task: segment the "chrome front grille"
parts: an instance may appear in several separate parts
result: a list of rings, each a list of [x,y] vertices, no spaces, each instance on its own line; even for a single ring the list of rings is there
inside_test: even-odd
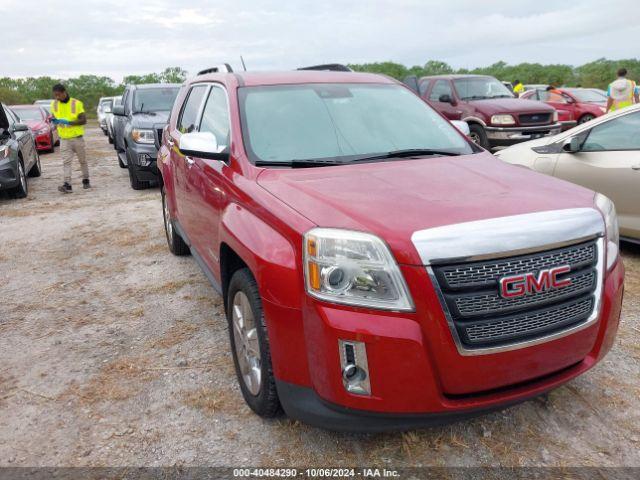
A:
[[[432,277],[437,284],[440,296],[456,335],[465,350],[488,349],[527,341],[551,335],[587,322],[591,318],[598,301],[599,269],[599,243],[596,239],[573,245],[529,254],[503,258],[452,264],[435,265],[431,267]],[[550,289],[517,297],[503,298],[499,290],[500,278],[531,273],[538,275],[541,270],[568,265],[571,270],[562,277],[570,279],[572,284],[562,288]]]
[[[509,275],[513,275],[560,265],[569,265],[574,269],[596,262],[596,246],[594,242],[561,249],[553,250],[539,254],[508,258],[489,262],[480,262],[443,267],[438,270],[442,272],[442,280],[446,281],[445,288],[455,288],[476,287],[496,283],[498,278]]]
[[[468,343],[484,343],[488,340],[509,340],[537,332],[546,332],[548,328],[555,328],[580,321],[590,314],[593,308],[593,298],[590,297],[576,302],[571,302],[535,313],[527,314],[499,320],[476,324],[464,329]]]

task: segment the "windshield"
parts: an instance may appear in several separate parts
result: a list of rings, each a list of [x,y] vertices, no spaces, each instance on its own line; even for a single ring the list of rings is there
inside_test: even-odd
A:
[[[239,88],[243,139],[253,162],[284,162],[296,160],[327,159],[347,161],[392,151],[408,149],[432,149],[461,154],[475,153],[472,147],[455,128],[406,88],[395,85],[361,84],[307,84],[252,87]]]
[[[178,87],[168,87],[164,88],[152,88],[136,89],[133,100],[133,112],[146,112],[169,111],[171,110],[179,89]]]
[[[459,78],[454,80],[454,84],[459,97],[463,100],[473,100],[497,98],[514,98],[514,95],[499,81],[491,77],[469,77],[465,78]]]
[[[596,91],[587,89],[570,89],[565,89],[568,93],[574,96],[579,102],[594,103],[599,103],[606,102],[606,97]]]
[[[44,116],[40,108],[18,108],[13,110],[16,115],[18,116],[21,121],[34,120],[43,120]]]

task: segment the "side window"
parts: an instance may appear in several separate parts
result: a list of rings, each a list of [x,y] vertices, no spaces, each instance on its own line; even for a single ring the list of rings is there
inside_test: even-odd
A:
[[[424,81],[419,84],[419,93],[420,97],[424,97],[426,93],[431,82],[427,81]]]
[[[17,119],[16,117],[10,109],[6,108],[4,108],[5,113],[7,117],[8,121],[10,127],[14,125],[17,121]]]
[[[437,102],[440,101],[440,97],[443,95],[447,95],[451,98],[453,98],[451,87],[449,81],[445,80],[437,80],[434,85],[429,96],[429,100]]]
[[[189,133],[197,130],[198,114],[199,114],[201,105],[208,86],[206,85],[199,85],[192,88],[188,95],[181,112],[177,125],[178,130],[182,133]]]
[[[230,135],[229,114],[227,96],[226,92],[222,88],[214,86],[211,90],[206,104],[204,109],[199,131],[204,132],[212,132],[216,138],[219,147],[223,147],[228,148],[230,143]]]
[[[634,150],[640,150],[640,112],[623,116],[596,126],[591,129],[587,138],[582,147],[582,151]]]
[[[129,96],[130,92],[130,89],[126,89],[123,95],[121,103],[124,106],[125,110],[125,114],[128,114],[127,105],[127,100]]]

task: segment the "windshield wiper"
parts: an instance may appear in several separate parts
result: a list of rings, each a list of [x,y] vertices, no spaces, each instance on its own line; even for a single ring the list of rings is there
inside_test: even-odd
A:
[[[393,158],[406,158],[424,156],[457,156],[461,155],[460,153],[443,150],[429,149],[404,149],[402,150],[397,150],[371,156],[357,158],[345,163],[363,162],[381,160]]]
[[[491,98],[487,96],[475,95],[474,96],[464,97],[462,97],[462,100],[475,100],[487,99]]]
[[[343,165],[348,162],[344,162],[333,160],[319,160],[315,159],[309,160],[303,160],[296,159],[289,161],[267,161],[259,160],[255,162],[255,166],[284,166],[294,168],[302,168],[317,167],[328,166]]]

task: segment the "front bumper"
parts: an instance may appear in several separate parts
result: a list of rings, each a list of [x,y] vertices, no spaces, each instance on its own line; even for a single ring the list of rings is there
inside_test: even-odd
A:
[[[138,180],[152,182],[157,182],[159,174],[157,167],[157,148],[152,144],[135,144],[127,150],[127,160],[128,162],[136,173]]]
[[[272,357],[281,403],[288,416],[322,428],[333,430],[364,431],[399,430],[447,423],[504,408],[542,394],[567,382],[594,366],[610,349],[617,330],[622,300],[624,268],[619,260],[603,283],[602,307],[597,321],[589,328],[568,336],[527,348],[473,357],[464,357],[458,354],[428,278],[420,267],[401,267],[416,302],[416,313],[374,312],[326,304],[308,298],[300,313],[264,300],[263,304],[272,345]],[[342,381],[338,346],[341,339],[366,343],[371,395],[359,395],[346,392]],[[280,347],[276,339],[287,337],[287,346]],[[417,297],[421,291],[425,299]]]
[[[53,147],[52,142],[51,133],[45,133],[37,136],[35,138],[36,149],[39,151],[44,151],[49,150]]]
[[[489,126],[485,127],[487,138],[491,146],[507,146],[534,139],[556,134],[562,132],[562,124],[558,122],[552,125],[524,127],[493,127]]]
[[[5,159],[4,161],[0,161],[0,190],[8,189],[13,188],[17,186],[19,181],[18,176],[17,166],[15,162],[9,159]]]

